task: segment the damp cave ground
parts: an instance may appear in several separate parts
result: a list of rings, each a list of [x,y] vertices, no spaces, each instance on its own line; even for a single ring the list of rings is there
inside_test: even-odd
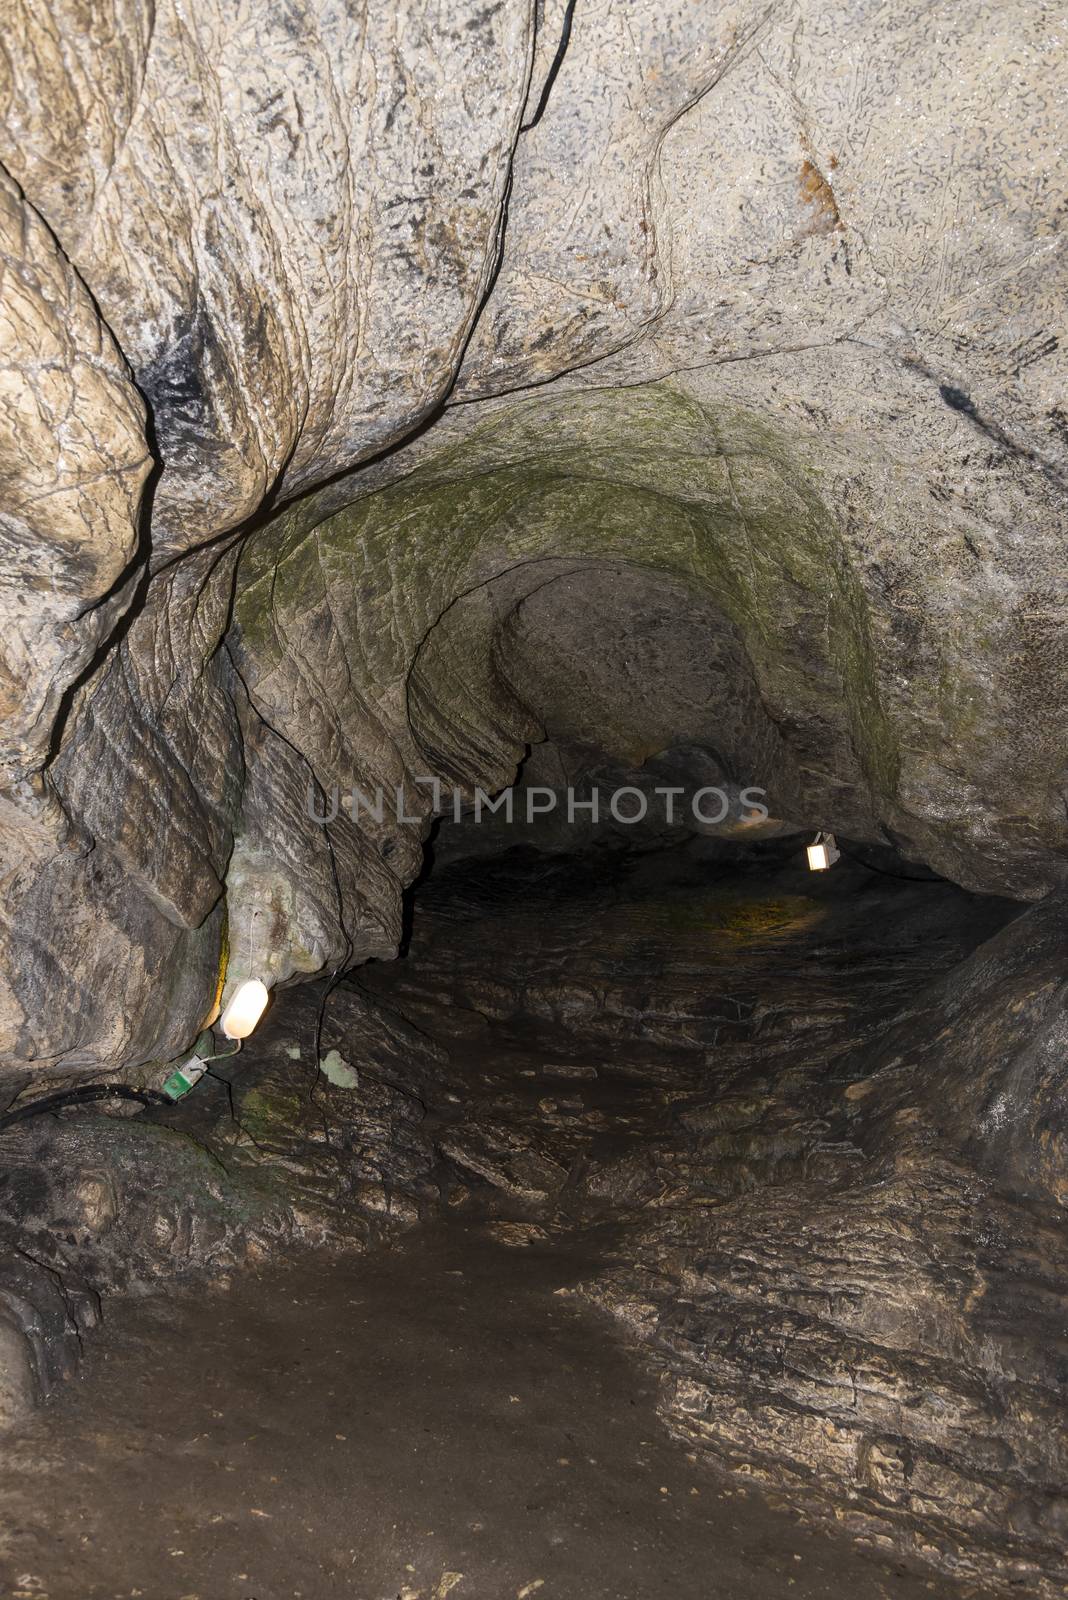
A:
[[[370,1074],[347,997],[395,1018],[436,1052],[411,1075],[438,1199],[398,1238],[362,1254],[324,1247],[202,1282],[111,1300],[80,1371],[8,1445],[0,1470],[0,1588],[28,1600],[329,1600],[336,1595],[371,1600],[654,1600],[801,1600],[979,1594],[970,1582],[908,1564],[875,1542],[816,1526],[756,1477],[725,1473],[710,1455],[667,1430],[657,1400],[661,1371],[627,1324],[581,1290],[632,1261],[634,1228],[697,1197],[704,1215],[764,1182],[788,1187],[811,1159],[792,1136],[814,1082],[834,1073],[904,1000],[1001,926],[1016,909],[939,883],[901,882],[852,863],[816,882],[780,849],[738,871],[697,846],[666,854],[572,862],[528,852],[442,867],[419,890],[407,957],[365,969],[328,999],[323,1040]],[[321,987],[280,994],[267,1024],[231,1074],[235,1122],[218,1080],[163,1119],[194,1132],[227,1163],[247,1144],[254,1111],[262,1114],[264,1062],[290,1077],[324,1120],[308,1137],[322,1151],[340,1121],[358,1126],[363,1085],[342,1089],[307,1074]],[[762,1102],[776,1080],[798,1106],[773,1124],[753,1111],[742,1135],[715,1107]]]

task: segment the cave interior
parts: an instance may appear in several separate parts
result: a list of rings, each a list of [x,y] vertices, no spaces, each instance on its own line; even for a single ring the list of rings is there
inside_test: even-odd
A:
[[[23,1600],[447,1600],[860,1600],[1068,1594],[1068,699],[1064,306],[1065,69],[1040,4],[955,6],[459,3],[451,17],[392,2],[357,25],[328,3],[76,6],[19,9],[7,65],[0,195],[0,469],[0,1242],[0,1589]]]

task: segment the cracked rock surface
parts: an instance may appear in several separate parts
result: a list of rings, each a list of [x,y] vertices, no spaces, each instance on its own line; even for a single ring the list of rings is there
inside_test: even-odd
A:
[[[312,1244],[358,1253],[470,1205],[503,1247],[593,1239],[580,1293],[629,1332],[659,1375],[660,1415],[695,1452],[967,1581],[1014,1581],[1051,1595],[1064,1579],[1065,896],[1068,886],[1065,264],[1066,31],[1039,0],[820,0],[491,0],[449,5],[13,0],[0,65],[0,1424],[18,1420],[69,1371],[110,1296],[211,1276]],[[256,1043],[169,1110],[158,1092],[247,977],[277,992]],[[723,786],[731,816],[593,817],[593,793],[623,785],[634,797]],[[801,883],[795,854],[815,829],[834,831],[846,851],[832,882]],[[23,1115],[39,1097],[91,1086],[124,1091],[98,1108]],[[518,806],[549,794],[552,821],[479,815],[513,783]],[[436,860],[414,923],[404,895]]]
[[[63,1],[14,9],[4,61],[4,634],[2,1062],[13,1092],[37,1072],[155,1071],[196,1037],[254,901],[262,939],[226,969],[232,983],[249,961],[280,982],[395,947],[398,894],[418,869],[421,827],[333,829],[341,905],[321,832],[303,819],[306,786],[430,777],[502,783],[539,723],[507,663],[537,605],[517,563],[636,563],[684,585],[732,639],[728,696],[758,695],[773,729],[753,727],[788,818],[895,842],[967,886],[1034,899],[1065,878],[1064,390],[1060,42],[1031,0],[1006,5],[668,6],[461,5],[444,18],[401,3],[355,17],[327,2],[294,8],[113,4],[84,11]]]
[[[578,1292],[619,1319],[661,1373],[659,1409],[670,1430],[719,1463],[793,1496],[815,1521],[826,1517],[875,1547],[909,1548],[958,1576],[1056,1594],[1065,1578],[1064,1403],[1060,1329],[1068,1269],[1059,1204],[1041,1163],[1012,1169],[1003,1152],[1015,1126],[1033,1150],[1031,1120],[1053,1082],[1063,1085],[1064,976],[1041,959],[1043,947],[1063,952],[1063,903],[1013,915],[1009,902],[968,897],[944,884],[893,882],[857,865],[814,889],[792,855],[741,874],[695,845],[607,869],[567,858],[456,863],[426,887],[408,960],[370,969],[366,986],[445,1045],[463,1084],[434,1142],[461,1186],[449,1201],[462,1210],[489,1194],[499,1215],[534,1222],[552,1238],[595,1237],[601,1259]],[[932,1039],[944,1057],[967,1051],[971,1074],[931,1076]],[[976,1117],[974,1101],[1001,1111]]]
[[[444,865],[418,894],[408,957],[369,968],[318,1003],[313,989],[286,997],[238,1067],[224,1065],[177,1109],[119,1121],[79,1112],[35,1144],[33,1171],[48,1173],[47,1193],[28,1197],[29,1167],[8,1180],[29,1212],[21,1230],[23,1271],[47,1272],[72,1317],[121,1291],[174,1282],[224,1282],[233,1320],[254,1314],[291,1339],[263,1290],[233,1269],[314,1245],[294,1292],[313,1295],[317,1327],[332,1329],[384,1272],[401,1298],[375,1313],[404,1320],[452,1255],[467,1297],[433,1337],[455,1351],[478,1349],[472,1323],[498,1326],[498,1285],[520,1281],[498,1254],[533,1252],[519,1346],[559,1294],[601,1319],[589,1336],[609,1354],[621,1335],[655,1396],[656,1414],[702,1469],[790,1508],[802,1528],[838,1530],[840,1582],[856,1549],[936,1568],[945,1593],[1060,1594],[1065,1580],[1062,1311],[1068,1268],[1058,1199],[1041,1167],[1015,1172],[1004,1153],[1019,1114],[1062,1083],[1064,983],[1035,952],[1063,952],[1063,905],[1025,909],[934,881],[897,882],[856,862],[815,884],[788,840],[767,851],[697,839],[675,849],[574,857],[521,850]],[[196,1318],[179,1298],[171,1327],[149,1316],[126,1356],[136,1370],[168,1365]],[[931,1074],[931,1040],[987,1065],[941,1082]],[[433,1555],[461,1571],[462,1509],[449,1507]],[[704,1593],[699,1553],[709,1523],[674,1580],[678,1594]],[[356,1379],[351,1418],[339,1400],[330,1422],[342,1435],[367,1425]],[[378,1561],[373,1518],[353,1555],[358,1582]],[[88,1496],[96,1539],[115,1540],[114,1512]],[[173,1454],[165,1411],[146,1447],[162,1464]],[[470,1415],[496,1403],[464,1368]],[[390,1241],[402,1245],[394,1267],[354,1253]],[[306,1480],[298,1449],[283,1475],[291,1494]],[[234,1397],[255,1379],[235,1346]],[[352,1359],[377,1346],[357,1316]],[[883,1593],[862,1566],[851,1593]],[[93,1436],[93,1389],[77,1428]],[[146,1426],[135,1406],[123,1406],[127,1430]],[[407,1516],[399,1489],[381,1515]],[[381,1490],[353,1486],[365,1511]],[[445,1436],[458,1448],[466,1425],[455,1420]],[[1001,1110],[975,1119],[969,1098]],[[26,1327],[31,1350],[56,1346]],[[417,1357],[433,1389],[435,1357]],[[139,1539],[121,1560],[146,1560]],[[284,1400],[267,1431],[286,1426]],[[406,1337],[419,1349],[419,1312]]]

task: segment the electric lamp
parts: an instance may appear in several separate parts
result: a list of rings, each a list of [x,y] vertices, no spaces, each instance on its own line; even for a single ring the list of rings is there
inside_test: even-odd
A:
[[[834,835],[820,830],[813,841],[806,849],[809,870],[814,871],[826,870],[840,859],[840,852],[837,848]]]
[[[259,979],[249,979],[239,985],[226,1008],[219,1023],[226,1038],[240,1041],[248,1037],[258,1023],[268,1002],[269,994],[265,985]]]

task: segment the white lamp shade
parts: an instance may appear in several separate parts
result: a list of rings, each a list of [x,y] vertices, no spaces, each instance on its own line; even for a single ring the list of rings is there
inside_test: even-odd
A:
[[[826,870],[830,864],[827,846],[823,842],[811,844],[807,848],[808,868],[813,871]]]
[[[220,1024],[225,1037],[236,1040],[242,1040],[249,1036],[260,1019],[267,1004],[269,993],[265,985],[258,979],[250,979],[241,983],[230,1000],[222,1016]]]

